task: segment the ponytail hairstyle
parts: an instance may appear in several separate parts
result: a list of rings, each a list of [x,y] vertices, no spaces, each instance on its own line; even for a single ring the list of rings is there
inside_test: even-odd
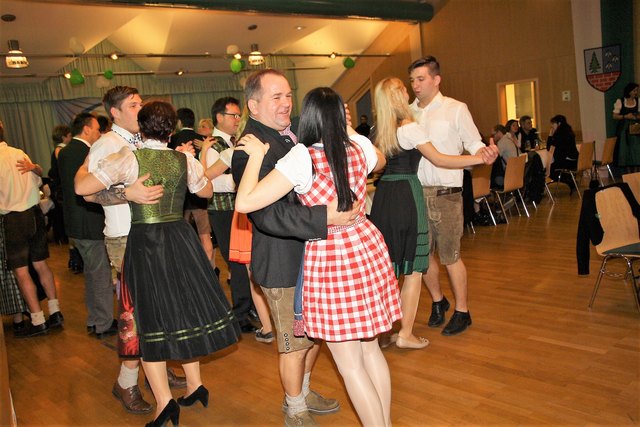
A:
[[[325,154],[333,176],[334,185],[338,196],[338,211],[347,211],[352,208],[355,197],[349,185],[348,162],[347,146],[351,144],[346,130],[347,126],[344,105],[341,97],[329,87],[320,87],[312,90],[304,97],[298,130],[298,141],[308,147],[316,143],[323,143]]]

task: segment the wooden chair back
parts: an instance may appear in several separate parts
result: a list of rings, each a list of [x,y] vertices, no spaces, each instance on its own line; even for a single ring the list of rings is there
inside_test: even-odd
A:
[[[527,157],[526,153],[519,156],[507,159],[504,178],[504,187],[503,192],[506,193],[514,191],[523,187],[524,185],[524,171]]]
[[[477,199],[486,196],[490,194],[491,177],[492,165],[483,164],[474,166],[472,173],[472,181],[473,195],[474,199]],[[496,160],[500,162],[500,159]]]
[[[619,187],[612,187],[597,192],[595,197],[596,207],[600,220],[601,226],[604,232],[602,242],[596,246],[597,253],[601,255],[606,251],[615,248],[639,242],[639,232],[638,223],[624,194]]]
[[[637,173],[632,173],[626,174],[622,176],[623,182],[628,184],[636,200],[640,203],[640,172],[635,172]]]
[[[588,170],[592,167],[594,154],[595,141],[588,142],[583,142],[580,147],[578,159],[577,164],[576,173]]]
[[[606,139],[605,144],[603,148],[602,159],[600,165],[605,166],[611,164],[613,160],[614,151],[617,139],[617,137],[611,137]]]

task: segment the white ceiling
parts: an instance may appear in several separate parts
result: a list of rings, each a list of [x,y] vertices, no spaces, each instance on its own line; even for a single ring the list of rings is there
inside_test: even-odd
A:
[[[13,14],[17,19],[12,22],[0,22],[0,52],[6,52],[8,39],[19,40],[21,49],[29,59],[29,68],[22,70],[11,70],[2,65],[0,71],[0,83],[4,84],[35,80],[1,78],[8,75],[42,74],[56,73],[72,64],[74,58],[38,58],[29,54],[71,54],[70,41],[72,37],[84,45],[85,52],[106,39],[122,52],[134,54],[225,54],[228,45],[235,44],[244,52],[248,52],[252,43],[258,43],[262,53],[330,53],[357,54],[363,52],[386,26],[387,22],[371,20],[309,18],[298,16],[277,16],[261,14],[237,13],[177,8],[114,6],[15,0],[1,0],[0,15]],[[174,72],[180,69],[196,71],[201,70],[228,70],[229,59],[199,59],[135,58],[135,62],[143,69],[159,72]],[[331,85],[344,70],[341,59],[294,57],[295,67],[328,67],[321,72],[302,71],[315,79],[321,79],[314,84]],[[249,25],[257,25],[257,30],[248,30]]]

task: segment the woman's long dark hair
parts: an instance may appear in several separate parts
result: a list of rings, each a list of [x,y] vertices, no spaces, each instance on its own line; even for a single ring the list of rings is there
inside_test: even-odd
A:
[[[554,137],[569,139],[575,139],[575,135],[572,129],[571,125],[569,125],[565,116],[563,115],[557,115],[552,117],[550,121],[552,123],[556,123],[559,125],[555,133],[554,131]]]
[[[352,208],[355,197],[349,186],[347,147],[350,142],[346,129],[346,118],[342,98],[329,87],[320,87],[312,90],[304,97],[298,131],[299,142],[308,147],[319,142],[323,144],[327,160],[331,170],[338,198],[338,211],[347,211]]]

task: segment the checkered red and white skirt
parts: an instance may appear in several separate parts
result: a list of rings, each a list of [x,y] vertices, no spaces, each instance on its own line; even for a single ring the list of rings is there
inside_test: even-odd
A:
[[[363,201],[360,216],[355,225],[342,227],[330,227],[327,240],[309,241],[306,246],[304,266],[303,309],[305,331],[308,336],[327,341],[343,341],[372,338],[391,329],[392,323],[402,317],[398,285],[385,241],[379,230],[365,217]],[[300,196],[302,203],[309,205],[326,204],[336,196],[330,170],[322,151],[311,148],[310,152],[314,163],[316,174],[312,188],[309,192]],[[361,151],[355,147],[349,147],[349,165],[350,185],[358,200],[364,201],[366,189],[366,166]]]
[[[387,247],[381,234],[369,220],[364,219],[355,225],[334,234],[330,234],[327,240],[315,241],[307,243],[304,266],[303,315],[307,336],[328,341],[342,341],[372,338],[391,329],[393,322],[401,318],[401,312],[398,285],[388,253]]]

